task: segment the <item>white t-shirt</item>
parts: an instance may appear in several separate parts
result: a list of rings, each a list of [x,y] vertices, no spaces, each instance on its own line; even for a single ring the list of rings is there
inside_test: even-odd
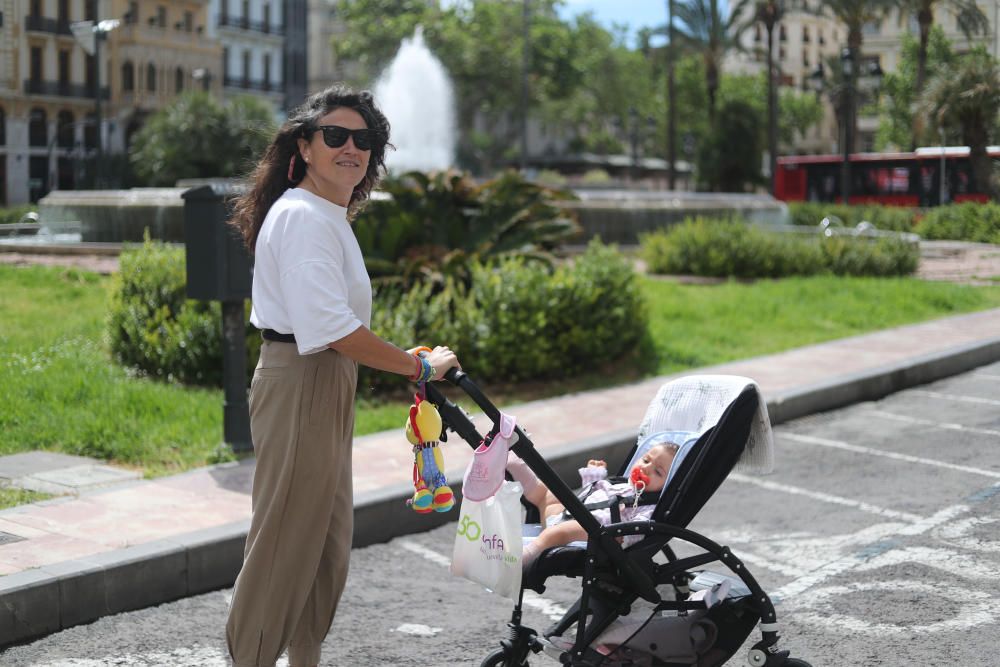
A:
[[[252,295],[251,321],[257,328],[295,334],[299,354],[305,355],[318,352],[362,326],[370,327],[372,299],[371,284],[357,240],[346,217],[347,209],[300,188],[290,188],[272,205],[265,218],[256,242]]]

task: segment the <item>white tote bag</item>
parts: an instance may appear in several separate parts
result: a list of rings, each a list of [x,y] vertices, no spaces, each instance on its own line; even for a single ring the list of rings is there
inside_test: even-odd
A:
[[[482,585],[495,594],[515,600],[519,597],[521,582],[522,530],[520,498],[522,494],[522,487],[518,482],[504,481],[494,496],[482,501],[462,500],[451,566],[452,574],[466,578]]]

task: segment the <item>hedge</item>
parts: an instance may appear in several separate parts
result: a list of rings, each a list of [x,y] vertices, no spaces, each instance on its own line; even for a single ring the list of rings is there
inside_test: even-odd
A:
[[[1000,244],[1000,205],[993,203],[963,203],[934,208],[928,211],[918,224],[916,230],[923,238],[935,240],[943,239],[960,240],[985,243]]]
[[[788,206],[791,222],[796,225],[805,226],[818,226],[824,217],[835,216],[841,220],[846,227],[853,227],[863,221],[868,221],[879,229],[894,231],[913,231],[919,213],[917,209],[899,207],[872,205],[851,205],[817,202],[790,202]]]
[[[901,239],[842,236],[828,237],[772,232],[738,221],[723,221],[698,218],[689,220],[669,230],[651,233],[641,237],[642,255],[651,273],[688,274],[710,277],[773,278],[831,273],[836,275],[873,276],[907,275],[916,270],[920,248]]]
[[[648,327],[637,276],[628,261],[613,248],[594,240],[580,257],[556,267],[514,257],[491,266],[473,264],[471,287],[451,281],[437,291],[429,282],[404,293],[386,288],[374,294],[372,330],[400,346],[448,344],[478,377],[504,381],[534,380],[567,376],[594,369],[596,361],[616,360],[634,349]],[[222,338],[219,305],[185,299],[184,250],[150,241],[123,253],[112,297],[108,328],[114,359],[147,375],[184,383],[221,385]],[[364,368],[359,378],[359,391],[406,386],[401,378]],[[259,352],[259,334],[248,324],[248,366],[252,370]]]

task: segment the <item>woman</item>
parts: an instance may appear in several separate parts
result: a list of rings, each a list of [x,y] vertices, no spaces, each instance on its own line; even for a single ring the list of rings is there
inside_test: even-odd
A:
[[[311,96],[281,128],[254,171],[252,187],[236,201],[233,220],[255,258],[251,320],[265,338],[250,389],[251,432],[257,461],[252,493],[253,513],[245,550],[245,561],[236,583],[227,628],[229,650],[236,667],[271,667],[287,647],[291,667],[310,667],[319,663],[321,643],[329,630],[346,578],[353,530],[351,454],[358,363],[421,381],[438,378],[459,362],[447,347],[438,347],[422,358],[387,343],[370,331],[371,285],[349,221],[382,174],[390,126],[369,93],[334,87]]]

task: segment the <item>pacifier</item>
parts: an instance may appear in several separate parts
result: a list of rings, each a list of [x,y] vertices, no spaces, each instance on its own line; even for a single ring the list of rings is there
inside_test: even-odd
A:
[[[631,483],[636,489],[638,493],[642,493],[651,481],[649,476],[637,467],[632,469],[629,478]],[[641,484],[641,488],[639,488]]]

